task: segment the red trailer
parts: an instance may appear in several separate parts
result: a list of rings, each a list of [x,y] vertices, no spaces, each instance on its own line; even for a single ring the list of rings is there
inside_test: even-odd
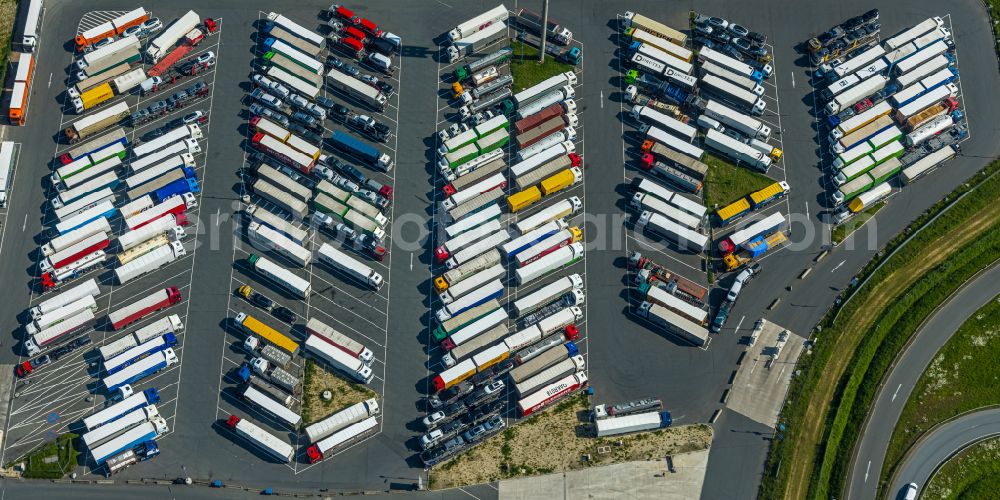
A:
[[[198,28],[192,30],[185,35],[183,43],[168,54],[148,71],[148,76],[160,76],[167,72],[168,69],[192,51],[194,47],[200,43],[204,38],[204,33]]]
[[[90,236],[71,246],[48,257],[48,261],[52,269],[60,269],[80,259],[85,256],[108,247],[109,241],[105,233],[101,232]]]
[[[333,16],[338,17],[352,24],[357,24],[358,20],[352,11],[343,6],[337,5],[333,12]]]
[[[532,115],[526,117],[515,122],[515,130],[516,134],[521,134],[556,116],[560,116],[565,113],[565,109],[561,103],[555,103]]]
[[[109,321],[114,329],[117,330],[127,325],[139,320],[147,315],[175,304],[181,301],[182,297],[177,287],[170,287],[158,291],[125,307],[112,312],[108,315]]]
[[[362,42],[354,38],[348,36],[340,37],[339,47],[347,54],[355,58],[360,58],[362,54],[364,47]]]
[[[347,26],[344,31],[344,35],[358,40],[364,42],[366,38],[366,34],[356,28],[352,26]]]
[[[538,142],[546,137],[567,127],[567,117],[563,115],[550,118],[537,126],[521,134],[517,135],[516,139],[519,149],[524,149]]]
[[[587,384],[587,377],[585,373],[581,371],[558,380],[521,399],[517,404],[522,416],[527,416],[545,407],[571,393],[583,387]]]

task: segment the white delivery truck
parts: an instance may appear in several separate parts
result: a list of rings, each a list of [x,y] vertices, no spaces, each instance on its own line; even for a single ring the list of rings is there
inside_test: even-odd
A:
[[[520,317],[533,311],[555,300],[567,292],[583,288],[583,280],[581,274],[572,274],[542,287],[528,295],[515,300],[512,306],[512,311],[515,317]]]
[[[355,404],[320,421],[306,427],[305,431],[310,443],[315,443],[344,428],[365,419],[379,414],[380,408],[377,399],[373,398]]]
[[[307,332],[329,342],[332,345],[359,359],[367,365],[371,364],[374,358],[373,352],[358,341],[350,338],[333,328],[315,318],[309,318],[305,327]]]
[[[166,245],[162,246],[139,257],[115,269],[114,273],[120,285],[128,282],[137,277],[153,271],[186,255],[186,251],[182,243],[178,241],[174,241]]]
[[[554,251],[537,260],[515,270],[515,279],[518,285],[524,285],[538,278],[551,272],[571,264],[583,257],[584,249],[582,243],[577,242]]]
[[[288,259],[301,267],[307,266],[311,260],[312,256],[310,251],[292,240],[283,234],[265,225],[253,221],[248,227],[247,231],[250,241],[258,248],[266,250],[272,250]]]
[[[32,307],[29,312],[33,320],[38,320],[45,314],[52,312],[69,304],[79,300],[86,296],[96,297],[100,292],[96,279],[89,280],[73,287]]]
[[[742,163],[754,169],[765,173],[771,165],[772,159],[768,156],[754,148],[723,133],[716,130],[708,130],[704,139],[705,145],[719,152],[738,163]]]

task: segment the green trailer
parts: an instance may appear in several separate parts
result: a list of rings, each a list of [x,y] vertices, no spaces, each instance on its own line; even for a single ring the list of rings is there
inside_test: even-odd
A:
[[[480,154],[484,154],[507,145],[510,137],[509,131],[505,129],[501,129],[493,132],[486,136],[479,139],[476,144],[480,151]]]
[[[455,151],[447,153],[443,157],[446,164],[452,169],[480,155],[480,151],[474,142],[462,147]]]
[[[898,174],[902,170],[903,166],[898,157],[893,157],[869,171],[868,174],[874,179],[874,183],[881,183],[886,181]]]

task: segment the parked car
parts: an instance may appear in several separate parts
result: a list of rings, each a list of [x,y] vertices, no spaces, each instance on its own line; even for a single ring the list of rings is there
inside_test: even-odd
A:
[[[291,91],[285,86],[278,82],[276,82],[261,74],[254,74],[251,79],[260,87],[283,99],[288,97]]]
[[[306,107],[309,103],[308,99],[296,93],[292,93],[286,100],[287,103],[293,107],[301,109]]]
[[[281,113],[275,111],[269,108],[267,108],[257,103],[253,103],[249,106],[249,110],[252,115],[265,117],[278,123],[287,128],[290,124],[288,117]]]
[[[155,17],[147,20],[140,25],[143,30],[148,34],[158,31],[162,29],[162,23],[160,19]]]
[[[428,407],[435,410],[441,408],[446,404],[473,391],[474,387],[472,384],[466,381],[463,381],[455,385],[436,394],[429,396],[427,400]]]
[[[251,93],[251,97],[264,105],[277,111],[284,111],[284,103],[280,98],[268,93],[261,88],[257,88]]]
[[[273,301],[255,291],[249,285],[242,285],[237,290],[237,294],[245,299],[254,306],[266,310],[270,310],[273,305]]]
[[[332,182],[336,174],[328,167],[324,165],[318,164],[313,167],[312,173],[322,179]]]
[[[334,100],[326,96],[318,95],[315,99],[316,103],[324,108],[329,109],[333,108],[336,104]]]
[[[466,442],[474,442],[484,437],[497,432],[501,429],[505,427],[505,423],[502,417],[495,415],[485,422],[474,427],[461,435]]]
[[[137,37],[144,36],[144,32],[141,25],[137,25],[126,28],[121,34],[124,39],[130,36],[135,36]]]
[[[283,306],[277,306],[272,309],[272,314],[278,319],[287,323],[295,323],[296,315],[289,309]]]
[[[347,119],[351,113],[347,107],[340,104],[336,104],[330,108],[330,117],[335,120],[344,123]]]
[[[197,56],[195,60],[198,64],[214,65],[216,60],[215,54],[211,51],[207,51]]]
[[[94,50],[102,48],[111,44],[115,42],[116,38],[114,36],[110,36],[97,42],[92,46]]]
[[[733,23],[728,26],[729,31],[736,37],[745,37],[749,35],[749,31],[747,28],[735,23]]]
[[[322,143],[323,139],[321,135],[307,128],[300,124],[296,123],[292,123],[287,127],[294,132],[300,135],[305,139],[315,144]]]
[[[204,123],[207,119],[207,114],[201,110],[197,110],[184,116],[181,121],[185,124]]]
[[[502,410],[504,406],[505,402],[502,398],[498,400],[494,400],[485,404],[481,405],[462,416],[461,421],[467,425],[471,425],[489,416]]]
[[[322,129],[322,123],[313,116],[304,112],[300,111],[294,111],[291,116],[291,120],[295,121],[308,127],[315,129]]]

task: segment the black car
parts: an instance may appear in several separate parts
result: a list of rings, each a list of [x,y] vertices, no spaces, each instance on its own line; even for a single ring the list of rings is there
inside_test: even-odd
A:
[[[346,107],[340,104],[335,104],[330,107],[330,118],[337,120],[341,122],[345,122],[350,114],[350,110]]]
[[[394,86],[388,83],[383,80],[379,80],[376,85],[379,90],[388,96],[391,96],[394,92]]]
[[[352,180],[359,184],[364,184],[367,178],[360,170],[353,166],[349,164],[345,163],[341,163],[338,167],[342,173]]]
[[[876,7],[876,9],[872,9],[865,13],[860,16],[864,22],[869,23],[867,22],[877,21],[879,18],[879,11]]]
[[[487,383],[496,377],[504,374],[511,370],[514,366],[514,360],[508,359],[493,366],[488,369],[473,376],[470,380],[474,385],[478,386]]]
[[[150,105],[147,109],[151,116],[158,116],[166,113],[168,106],[166,101],[162,100],[159,100]]]
[[[272,309],[272,314],[278,319],[288,323],[295,323],[296,315],[289,309],[285,307],[281,306],[277,306]]]
[[[467,408],[464,403],[459,401],[447,405],[442,411],[447,418],[454,418],[463,413],[466,412]]]
[[[766,42],[766,36],[758,32],[750,32],[746,37],[753,45],[758,47],[763,46]]]
[[[463,415],[461,420],[464,425],[472,425],[494,413],[501,411],[504,406],[505,402],[503,399],[499,399],[480,406]]]
[[[463,381],[445,390],[430,396],[427,401],[429,408],[436,410],[453,400],[468,393],[473,390],[474,386],[470,383],[466,381]]]
[[[92,340],[88,334],[75,339],[67,344],[53,350],[50,354],[53,361],[57,360],[61,357],[72,352],[81,347],[91,344]]]
[[[290,123],[289,129],[296,133],[300,135],[307,140],[313,143],[320,143],[324,141],[321,135],[306,127],[298,123]]]

